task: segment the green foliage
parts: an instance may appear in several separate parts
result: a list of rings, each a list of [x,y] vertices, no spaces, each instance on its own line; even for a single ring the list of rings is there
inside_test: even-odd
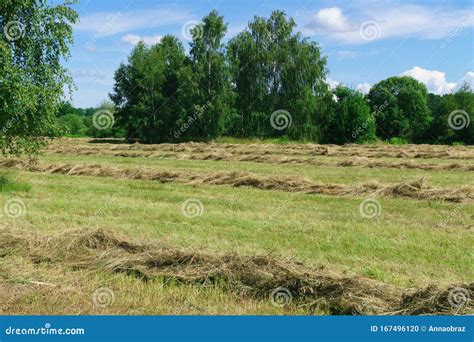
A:
[[[408,144],[408,141],[405,139],[398,137],[392,137],[386,142],[391,145],[404,145]]]
[[[237,95],[236,108],[240,118],[234,121],[230,129],[231,134],[241,136],[260,136],[275,137],[287,135],[294,139],[318,140],[319,131],[318,126],[330,103],[330,97],[325,79],[327,73],[326,66],[326,59],[322,56],[318,45],[305,39],[298,33],[293,33],[296,24],[293,18],[288,19],[283,11],[274,11],[268,19],[256,16],[253,21],[249,23],[248,28],[230,41],[227,48],[229,62],[232,68],[232,81]],[[285,110],[290,114],[292,123],[285,130],[278,130],[271,126],[271,114],[278,110]]]
[[[78,19],[77,13],[66,5],[51,6],[45,0],[1,0],[0,5],[0,125],[3,129],[0,133],[0,147],[3,154],[35,154],[46,142],[48,137],[57,135],[58,129],[55,117],[65,85],[71,85],[71,79],[66,69],[60,63],[69,56],[69,45],[73,41],[72,26]]]
[[[203,19],[202,23],[196,26],[193,31],[193,41],[191,42],[190,59],[192,70],[192,82],[186,84],[193,86],[185,92],[190,95],[189,99],[193,100],[193,108],[191,114],[201,109],[201,113],[198,125],[193,125],[187,133],[188,137],[198,137],[208,140],[218,137],[223,132],[224,128],[223,124],[228,117],[232,115],[233,101],[234,96],[231,88],[229,67],[226,62],[226,58],[222,41],[227,30],[227,24],[224,23],[223,17],[218,15],[217,11],[211,11],[210,14]],[[184,120],[188,120],[189,116],[185,111],[184,116]],[[179,123],[184,122],[182,117]]]
[[[452,144],[455,142],[466,144],[474,144],[474,94],[468,85],[464,84],[455,94],[447,94],[442,96],[429,94],[428,101],[433,117],[433,122],[427,131],[424,139],[426,142],[437,143]]]
[[[87,127],[85,123],[85,118],[76,114],[70,113],[72,114],[67,114],[60,117],[58,119],[60,126],[63,129],[64,135],[72,137],[81,137],[86,136],[88,131]]]
[[[375,119],[363,94],[355,90],[343,86],[339,86],[333,91],[336,99],[333,105],[333,109],[330,114],[326,123],[324,138],[325,142],[338,144],[371,142],[376,140],[375,131]]]
[[[391,77],[378,83],[371,88],[368,96],[371,106],[375,109],[384,106],[384,110],[378,111],[376,117],[377,131],[377,135],[383,139],[388,139],[392,137],[399,137],[407,140],[411,142],[420,142],[426,129],[430,126],[431,116],[427,101],[427,90],[425,85],[410,77]]]
[[[115,114],[116,124],[124,132],[87,132],[95,136],[124,136],[151,143],[202,140],[206,141],[223,136],[229,137],[307,141],[343,144],[373,142],[378,138],[391,143],[447,143],[460,142],[471,145],[474,139],[473,124],[461,129],[453,129],[449,124],[450,114],[456,110],[466,111],[468,121],[473,121],[473,93],[468,87],[463,87],[458,93],[441,96],[429,94],[425,86],[411,77],[392,77],[375,84],[367,97],[356,91],[342,86],[331,92],[326,82],[327,71],[326,60],[317,44],[302,37],[300,33],[294,32],[296,25],[293,18],[288,18],[283,11],[274,11],[269,18],[255,17],[245,30],[229,41],[225,47],[222,42],[228,27],[223,17],[213,10],[191,32],[193,37],[188,55],[178,39],[169,35],[164,37],[160,43],[150,47],[141,42],[135,47],[126,64],[122,64],[116,72],[114,92],[110,95],[117,110]],[[66,106],[60,113],[72,110]],[[86,127],[90,125],[86,116]]]
[[[31,186],[28,184],[17,181],[11,173],[4,172],[0,172],[0,193],[15,192],[27,192],[31,190]]]
[[[175,37],[167,35],[163,38],[161,42],[150,48],[143,43],[139,43],[132,52],[127,64],[122,64],[115,74],[116,83],[114,87],[114,92],[111,96],[118,110],[115,116],[117,125],[126,131],[127,138],[137,138],[145,142],[168,142],[177,128],[177,119],[182,114],[183,108],[181,102],[182,86],[186,77],[186,72],[188,68],[183,46]]]

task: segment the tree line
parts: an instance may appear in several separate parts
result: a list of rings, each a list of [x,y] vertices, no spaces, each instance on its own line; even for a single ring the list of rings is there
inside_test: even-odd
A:
[[[410,77],[392,77],[376,84],[367,95],[342,85],[332,90],[327,85],[327,61],[317,43],[302,37],[301,33],[295,32],[296,22],[281,11],[274,11],[269,18],[255,17],[245,30],[224,44],[223,40],[228,26],[215,10],[191,31],[192,40],[187,54],[180,40],[171,35],[165,35],[158,44],[151,46],[139,42],[128,58],[128,62],[121,65],[115,73],[115,85],[111,98],[117,109],[115,116],[117,125],[124,130],[126,137],[152,143],[198,140],[210,140],[220,136],[272,138],[281,137],[298,140],[340,144],[369,142],[377,139],[403,141],[415,143],[474,143],[473,125],[467,125],[473,116],[474,97],[471,89],[465,85],[457,93],[440,96],[429,93],[423,84]],[[465,127],[454,125],[465,119]],[[448,116],[457,109],[456,118]]]

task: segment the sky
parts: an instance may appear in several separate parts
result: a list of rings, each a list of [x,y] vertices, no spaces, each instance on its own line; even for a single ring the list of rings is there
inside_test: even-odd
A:
[[[461,0],[455,1],[417,1],[377,0],[341,1],[311,0],[169,0],[82,0],[72,7],[80,14],[80,22],[74,26],[74,45],[71,49],[71,58],[65,63],[72,73],[77,89],[73,92],[72,102],[77,107],[93,107],[108,99],[108,94],[112,92],[114,72],[130,53],[137,42],[142,40],[149,44],[156,44],[164,34],[174,34],[188,47],[189,30],[214,8],[223,16],[228,26],[227,41],[243,30],[255,15],[268,17],[274,9],[284,10],[288,16],[295,19],[298,31],[321,46],[323,55],[327,56],[329,73],[327,81],[332,86],[342,83],[366,93],[375,83],[392,76],[409,75],[426,84],[430,92],[441,94],[453,92],[465,81],[474,86],[474,2]]]

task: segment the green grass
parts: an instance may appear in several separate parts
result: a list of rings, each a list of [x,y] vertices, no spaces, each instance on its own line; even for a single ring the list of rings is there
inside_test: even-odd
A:
[[[22,182],[18,182],[15,178],[15,177],[12,173],[2,172],[0,174],[0,193],[23,192],[28,192],[31,190],[31,186],[29,184]]]
[[[444,284],[474,279],[474,270],[468,266],[473,260],[472,246],[474,239],[468,227],[474,213],[472,206],[464,206],[459,210],[456,204],[400,199],[380,199],[382,213],[374,219],[362,218],[359,211],[360,199],[344,198],[302,194],[293,196],[283,192],[219,186],[190,186],[175,184],[162,184],[151,181],[123,180],[80,176],[48,175],[23,173],[22,177],[29,177],[34,189],[33,194],[26,200],[27,214],[19,219],[10,220],[12,224],[44,231],[56,231],[62,229],[107,227],[137,239],[158,239],[170,245],[222,253],[265,254],[272,252],[282,256],[292,257],[315,266],[329,266],[338,271],[364,275],[397,285],[418,286],[432,282]],[[188,197],[202,200],[204,208],[203,216],[193,219],[186,218],[181,211],[181,205]],[[449,217],[456,210],[457,216]]]
[[[429,184],[441,187],[461,187],[474,183],[474,172],[466,172],[457,170],[441,171],[427,171],[415,169],[369,168],[353,168],[330,166],[321,167],[310,165],[270,164],[250,162],[202,160],[184,160],[136,157],[138,158],[121,157],[102,155],[88,155],[52,154],[43,156],[42,161],[50,163],[81,163],[98,164],[119,167],[147,167],[162,171],[174,170],[188,172],[206,173],[224,171],[238,171],[249,172],[264,176],[271,175],[284,177],[289,176],[303,176],[316,182],[346,184],[357,184],[376,180],[380,182],[389,184],[410,181],[425,177]]]
[[[270,254],[286,257],[348,276],[362,276],[400,287],[423,287],[429,284],[444,285],[471,282],[474,278],[473,226],[474,206],[434,201],[419,201],[402,198],[378,198],[382,211],[374,219],[362,218],[359,209],[361,198],[300,194],[223,186],[196,186],[173,183],[163,184],[153,181],[33,173],[20,170],[17,174],[0,176],[0,208],[18,192],[28,192],[28,196],[20,196],[25,205],[25,214],[16,219],[0,215],[0,226],[49,233],[74,229],[105,228],[115,230],[134,240],[158,240],[169,245],[211,253]],[[21,294],[6,313],[51,314],[106,313],[137,314],[299,314],[306,311],[294,307],[283,309],[273,307],[269,301],[258,301],[229,293],[218,285],[205,288],[172,284],[163,287],[156,281],[146,283],[129,276],[105,273],[95,270],[72,270],[65,265],[36,264],[18,255],[0,259],[0,298],[3,283],[18,288]],[[431,184],[448,188],[464,186],[474,182],[473,172],[408,170],[383,168],[377,169],[283,165],[243,162],[176,160],[153,158],[128,158],[108,156],[46,155],[40,158],[41,163],[86,163],[122,167],[146,167],[158,170],[209,173],[221,171],[244,171],[269,176],[305,176],[315,181],[348,184],[377,180],[384,183],[401,182],[427,176]],[[91,300],[92,293],[99,287],[110,287],[117,297],[114,305],[104,309],[93,307]],[[184,216],[181,209],[183,202],[191,197],[202,202],[204,210],[202,215],[193,219]],[[58,284],[58,287],[25,285],[32,281]],[[338,160],[331,157],[320,157],[326,160]]]

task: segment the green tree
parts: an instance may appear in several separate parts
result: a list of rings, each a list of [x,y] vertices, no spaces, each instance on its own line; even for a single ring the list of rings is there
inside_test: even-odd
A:
[[[4,128],[0,133],[0,144],[3,154],[34,154],[47,143],[46,137],[56,135],[59,131],[56,116],[65,85],[71,85],[72,81],[67,71],[60,63],[69,56],[69,45],[73,42],[72,25],[78,20],[78,14],[66,4],[55,6],[49,5],[46,0],[1,0],[0,5],[0,126]]]
[[[180,101],[182,90],[181,72],[186,66],[187,61],[183,46],[175,37],[167,35],[157,44],[148,48],[144,43],[140,43],[136,46],[128,60],[128,64],[122,64],[115,74],[115,80],[114,93],[110,95],[118,110],[115,116],[117,125],[125,129],[127,138],[137,138],[144,142],[153,143],[171,141],[174,132],[177,128],[176,123],[179,117],[183,115],[184,109]]]
[[[269,19],[255,17],[246,30],[231,40],[228,45],[228,52],[229,62],[232,68],[233,84],[237,94],[236,105],[240,118],[233,121],[232,132],[244,136],[252,136],[256,135],[275,136],[287,135],[292,138],[317,140],[319,133],[319,124],[326,114],[330,104],[330,95],[325,80],[327,72],[326,67],[326,59],[322,57],[319,46],[315,43],[302,38],[300,33],[293,33],[296,24],[293,18],[288,19],[283,11],[274,11]],[[286,129],[275,129],[275,125],[270,125],[273,112],[285,110],[290,118]]]
[[[84,122],[86,127],[86,131],[83,134],[90,137],[101,138],[121,138],[125,137],[125,133],[123,129],[116,124],[115,115],[116,117],[116,109],[113,103],[109,101],[103,101],[98,107],[94,109],[94,114],[84,116]]]
[[[376,139],[375,132],[375,119],[363,94],[355,90],[342,86],[338,86],[334,91],[335,99],[331,113],[325,126],[324,137],[324,142],[337,144],[352,143],[360,143],[373,141]]]
[[[228,117],[233,116],[233,94],[231,88],[229,68],[226,59],[224,48],[222,41],[227,31],[227,25],[222,17],[214,9],[192,31],[193,40],[190,45],[190,57],[192,68],[192,82],[187,83],[189,90],[185,92],[192,97],[193,103],[189,113],[185,113],[184,121],[188,120],[190,115],[195,115],[196,111],[200,113],[197,124],[193,124],[187,131],[188,136],[198,137],[207,140],[215,138],[221,134],[224,129],[224,125]],[[190,84],[193,89],[189,89]]]
[[[431,114],[427,102],[427,90],[425,85],[410,77],[404,76],[402,77],[392,77],[382,81],[373,86],[370,91],[368,97],[371,106],[377,108],[384,106],[384,110],[377,112],[376,118],[377,130],[377,134],[380,138],[387,139],[395,137],[406,139],[411,142],[420,142],[426,133],[431,121]]]
[[[63,129],[64,135],[74,137],[82,137],[87,136],[88,129],[85,123],[85,117],[76,114],[70,113],[71,114],[66,114],[59,117],[58,120],[61,128]]]
[[[471,88],[465,83],[455,94],[446,94],[441,96],[430,94],[429,99],[430,108],[433,116],[433,120],[425,140],[426,142],[435,143],[441,143],[450,144],[454,142],[461,142],[467,144],[474,144],[474,94]]]

